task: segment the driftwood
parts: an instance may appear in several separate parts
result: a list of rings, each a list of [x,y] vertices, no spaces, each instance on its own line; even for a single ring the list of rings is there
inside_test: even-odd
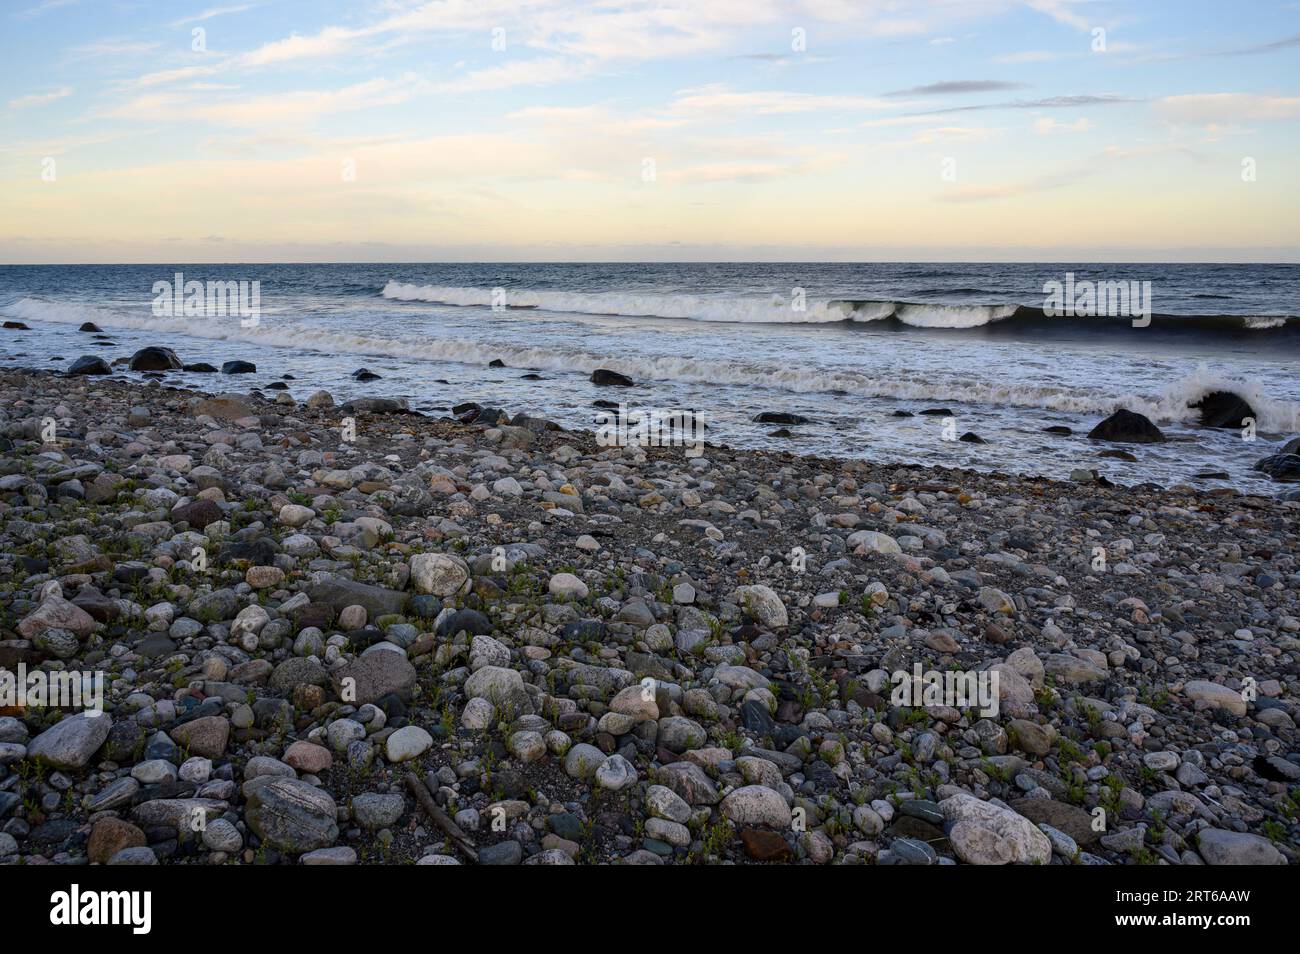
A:
[[[438,827],[442,829],[458,849],[468,857],[471,862],[478,863],[478,856],[474,844],[454,820],[438,807],[424,782],[416,774],[408,772],[406,776],[407,784],[419,804]]]

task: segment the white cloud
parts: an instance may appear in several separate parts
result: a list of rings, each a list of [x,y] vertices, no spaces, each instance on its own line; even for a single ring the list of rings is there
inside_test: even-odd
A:
[[[721,115],[772,115],[806,113],[821,111],[863,111],[895,108],[897,104],[881,98],[846,95],[825,95],[786,91],[735,91],[723,84],[712,84],[706,86],[682,90],[669,108],[670,114],[697,119]]]
[[[1200,123],[1232,123],[1244,120],[1261,121],[1294,119],[1300,117],[1300,97],[1277,97],[1243,93],[1213,93],[1170,96],[1155,102],[1156,111],[1162,118],[1175,122]]]
[[[1033,124],[1034,132],[1039,135],[1047,135],[1057,132],[1085,132],[1091,130],[1094,124],[1088,118],[1081,118],[1072,123],[1061,122],[1051,117],[1043,117],[1036,120]]]
[[[42,106],[71,95],[73,91],[71,87],[63,87],[46,93],[36,93],[10,100],[7,105],[12,109],[22,109]]]

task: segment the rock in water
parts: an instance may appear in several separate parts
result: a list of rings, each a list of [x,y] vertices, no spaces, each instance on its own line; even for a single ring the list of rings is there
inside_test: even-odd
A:
[[[301,780],[285,778],[278,778],[256,789],[249,795],[246,818],[250,828],[265,841],[292,854],[331,846],[338,836],[337,809],[334,801],[328,793]]]
[[[102,329],[92,322],[85,322],[79,327],[79,331],[84,332],[100,332]]]
[[[628,386],[632,386],[634,383],[632,379],[626,376],[608,369],[598,369],[592,372],[591,379],[592,383],[599,385]]]
[[[1088,435],[1089,439],[1131,443],[1149,443],[1164,442],[1165,436],[1147,417],[1125,409],[1120,409],[1097,425]]]
[[[1270,456],[1262,459],[1253,465],[1253,469],[1265,473],[1274,480],[1284,482],[1300,481],[1300,455],[1283,453]]]
[[[256,365],[250,362],[239,360],[233,360],[222,363],[221,373],[227,375],[251,373],[256,373]]]
[[[160,371],[181,370],[183,366],[175,352],[167,348],[156,346],[151,346],[139,350],[131,357],[128,368],[132,371]]]
[[[1200,410],[1201,418],[1200,423],[1205,427],[1238,429],[1245,426],[1245,419],[1255,419],[1255,413],[1249,404],[1233,392],[1215,391],[1188,406]]]
[[[758,423],[765,423],[787,425],[797,425],[809,423],[811,419],[798,414],[782,412],[762,412],[756,416],[753,420]]]
[[[111,374],[111,369],[107,362],[101,358],[93,356],[82,356],[72,363],[67,372],[70,375],[104,375]]]

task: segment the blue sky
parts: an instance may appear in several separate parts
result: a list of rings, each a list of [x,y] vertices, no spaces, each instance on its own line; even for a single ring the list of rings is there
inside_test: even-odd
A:
[[[113,2],[109,0],[16,0],[0,15],[0,261],[564,259],[1121,259],[1300,260],[1300,2],[807,0],[368,2]]]

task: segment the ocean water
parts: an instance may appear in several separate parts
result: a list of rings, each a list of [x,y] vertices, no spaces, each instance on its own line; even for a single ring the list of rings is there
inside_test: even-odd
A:
[[[440,414],[463,400],[546,416],[568,427],[595,428],[594,400],[624,401],[631,410],[694,410],[705,418],[712,441],[821,455],[1066,477],[1074,467],[1095,467],[1116,482],[1230,486],[1272,494],[1282,490],[1250,467],[1300,430],[1300,265],[810,264],[413,264],[0,266],[0,318],[25,322],[32,330],[0,332],[0,362],[7,366],[65,367],[83,353],[112,359],[153,343],[172,347],[184,362],[255,361],[258,373],[234,377],[176,372],[170,379],[207,390],[245,390],[290,376],[290,392],[300,399],[323,387],[340,400],[361,396],[406,396],[414,409]],[[259,282],[260,310],[256,324],[228,315],[156,316],[154,286],[180,272],[186,280]],[[1123,282],[1135,295],[1120,317],[1048,314],[1045,290],[1052,281],[1078,291],[1085,282]],[[1086,440],[1087,431],[1119,406],[1146,414],[1170,439],[1161,445],[1124,445],[1137,462],[1097,457],[1108,446]],[[1232,390],[1247,399],[1257,413],[1258,436],[1250,442],[1238,431],[1202,429],[1191,403],[1212,390]],[[785,437],[752,419],[766,410],[810,417]],[[634,378],[633,388],[598,387],[588,380],[595,368],[609,368]],[[989,442],[981,445],[944,440],[946,434],[974,432]],[[77,328],[90,320],[113,341],[109,346]],[[361,366],[382,376],[364,384],[350,377]],[[1054,424],[1074,429],[1069,438],[1043,433]],[[918,411],[949,408],[953,421]]]

